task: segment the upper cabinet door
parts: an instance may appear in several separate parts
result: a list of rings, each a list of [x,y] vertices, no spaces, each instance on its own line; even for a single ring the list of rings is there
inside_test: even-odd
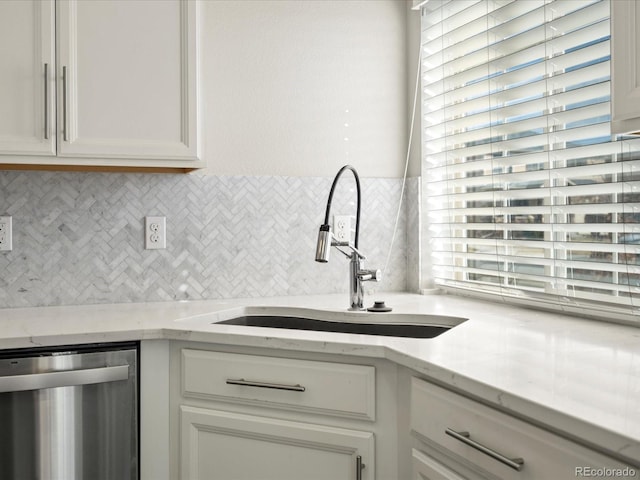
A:
[[[10,155],[55,155],[55,109],[54,2],[45,0],[1,0],[0,5],[0,152]]]
[[[125,2],[114,0],[57,0],[58,61],[57,66],[58,90],[58,155],[65,157],[128,159],[157,159],[154,164],[162,166],[162,159],[176,166],[176,160],[198,160],[197,11],[199,2],[186,0],[129,0]],[[196,166],[187,161],[185,167]]]
[[[636,133],[640,132],[640,31],[640,3],[635,1],[617,1],[611,1],[612,66],[612,123],[612,134]]]

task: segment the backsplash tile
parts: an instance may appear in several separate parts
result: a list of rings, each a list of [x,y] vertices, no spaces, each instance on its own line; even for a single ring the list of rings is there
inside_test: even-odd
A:
[[[322,220],[332,179],[307,177],[227,177],[183,175],[0,171],[0,213],[13,216],[13,251],[0,253],[0,307],[253,297],[348,292],[348,262],[334,249],[329,264],[315,263],[314,256],[317,231]],[[384,268],[401,190],[401,179],[362,179],[363,197],[360,248],[367,256],[367,267]],[[407,285],[407,221],[403,207],[395,244],[383,282],[365,284],[367,290],[404,291]],[[144,250],[143,226],[146,215],[161,215],[167,218],[167,250]],[[355,213],[354,182],[344,177],[337,188],[331,213]]]

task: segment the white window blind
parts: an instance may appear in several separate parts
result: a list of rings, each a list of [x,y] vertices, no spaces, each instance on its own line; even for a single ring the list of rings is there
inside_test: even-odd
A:
[[[640,139],[610,139],[610,42],[609,1],[551,0],[504,1],[500,0],[432,0],[422,7],[423,193],[432,277],[437,285],[495,294],[526,302],[595,311],[603,315],[634,315],[640,297]]]

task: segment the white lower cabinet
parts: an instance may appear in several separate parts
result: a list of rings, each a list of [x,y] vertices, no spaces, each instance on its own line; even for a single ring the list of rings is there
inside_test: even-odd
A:
[[[432,457],[414,448],[412,451],[412,480],[464,480],[466,479],[449,468]]]
[[[614,478],[638,476],[637,468],[558,434],[415,376],[415,372],[384,360],[284,351],[173,341],[168,349],[166,343],[147,344],[142,357],[147,379],[142,385],[142,480],[413,480],[567,480],[582,477]],[[169,376],[154,374],[155,370],[162,371],[168,362]],[[167,388],[170,392],[168,403],[162,398]]]
[[[184,348],[181,352],[182,374],[182,396],[188,398],[259,405],[268,407],[334,416],[370,420],[375,420],[375,368],[368,366],[325,362],[210,351]]]
[[[363,464],[363,458],[372,459],[374,454],[374,437],[372,433],[224,411],[180,406],[181,444],[182,449],[180,474],[182,479],[218,480],[336,480],[373,479],[370,466]]]
[[[566,480],[584,476],[597,476],[601,478],[616,478],[616,472],[636,471],[628,465],[545,430],[425,381],[414,377],[411,382],[410,406],[410,426],[414,439],[413,462],[415,480],[503,479],[508,480]]]
[[[371,366],[214,351],[205,349],[176,347],[172,351],[172,370],[177,378],[173,382],[173,437],[178,439],[178,449],[172,478],[189,480],[374,480],[376,467],[375,417],[375,368]]]

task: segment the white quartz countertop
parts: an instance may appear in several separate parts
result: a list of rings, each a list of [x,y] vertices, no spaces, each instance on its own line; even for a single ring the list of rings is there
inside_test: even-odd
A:
[[[129,340],[176,339],[232,345],[384,358],[410,368],[423,375],[478,399],[563,434],[615,454],[636,466],[640,466],[640,328],[593,321],[450,295],[422,295],[395,293],[375,296],[394,308],[392,314],[360,314],[346,311],[347,295],[332,295],[179,302],[0,309],[0,345],[1,349]],[[210,323],[248,312],[259,311],[261,306],[288,309],[317,309],[325,311],[329,317],[358,321],[384,319],[399,319],[398,314],[443,315],[469,318],[466,322],[433,339],[416,339],[222,325]]]

